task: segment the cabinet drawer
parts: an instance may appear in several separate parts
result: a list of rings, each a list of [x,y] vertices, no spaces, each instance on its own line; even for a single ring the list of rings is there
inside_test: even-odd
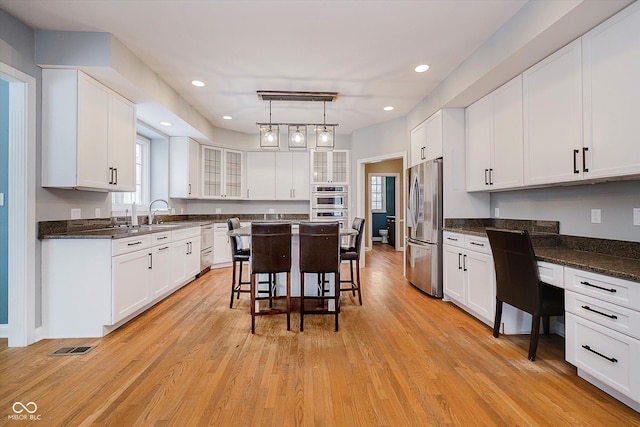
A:
[[[117,239],[113,240],[112,245],[112,256],[115,256],[147,248],[151,246],[151,235],[144,235],[121,239]]]
[[[201,232],[200,227],[189,228],[176,230],[171,231],[171,238],[173,242],[184,239],[199,237]]]
[[[478,252],[486,253],[487,254],[492,254],[488,238],[466,235],[465,238],[465,248]]]
[[[566,360],[589,374],[636,401],[640,398],[640,363],[640,341],[622,334],[570,313],[566,313]]]
[[[625,280],[566,267],[565,270],[565,289],[623,306],[632,309],[640,309],[640,283]]]
[[[170,243],[171,241],[171,234],[170,230],[165,232],[155,233],[151,234],[151,242],[152,246],[159,245],[165,243]]]
[[[590,320],[594,322],[635,338],[640,340],[640,311],[636,311],[603,301],[595,298],[569,291],[565,291],[565,310],[579,316]]]
[[[453,246],[460,247],[464,247],[464,237],[466,237],[462,234],[447,231],[443,231],[443,243],[446,244]]]
[[[537,262],[539,273],[540,279],[547,284],[562,288],[564,288],[564,270],[563,266],[542,261]]]

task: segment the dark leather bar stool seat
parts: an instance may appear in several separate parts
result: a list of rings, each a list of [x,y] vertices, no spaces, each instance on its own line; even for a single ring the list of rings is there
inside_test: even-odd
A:
[[[538,268],[530,236],[526,230],[510,230],[487,228],[486,230],[492,250],[496,275],[496,309],[493,336],[498,338],[501,320],[503,302],[511,305],[532,315],[531,337],[528,357],[531,362],[535,360],[539,335],[540,320],[543,320],[544,333],[549,334],[549,317],[564,315],[564,290],[540,281]]]
[[[243,264],[249,262],[250,258],[250,248],[244,246],[242,238],[239,236],[231,236],[229,237],[232,255],[232,281],[231,288],[230,309],[233,305],[234,293],[239,300],[240,293],[250,293],[250,281],[242,281],[243,269]],[[228,230],[231,231],[241,228],[241,224],[239,219],[236,217],[227,219]],[[240,274],[236,274],[238,270]]]
[[[340,292],[351,291],[354,297],[357,291],[359,304],[362,305],[360,274],[359,264],[365,220],[362,218],[355,218],[352,224],[352,229],[356,230],[358,234],[350,239],[350,245],[341,247],[340,252],[340,257],[341,261],[349,261],[350,269],[350,276],[348,280],[341,280]],[[356,275],[354,281],[354,261],[356,265]],[[349,285],[345,287],[341,285],[347,284]]]
[[[286,314],[287,322],[287,330],[290,330],[290,320],[291,304],[290,293],[291,257],[291,223],[265,223],[251,223],[251,284],[250,288],[251,300],[251,334],[255,333],[255,317],[259,315]],[[270,278],[269,288],[272,288],[271,277],[275,285],[275,278],[277,273],[286,273],[286,296],[274,296],[270,291],[268,296],[259,296],[257,287],[258,283],[257,274],[268,274]],[[286,298],[286,309],[272,309],[273,300]],[[256,311],[256,303],[262,300],[269,300],[269,310],[262,310]]]
[[[335,332],[339,329],[338,318],[340,307],[340,264],[339,249],[340,245],[339,224],[335,222],[304,222],[299,224],[300,252],[299,264],[300,274],[300,331],[304,331],[304,314],[333,314],[335,318]],[[323,290],[318,296],[305,296],[305,282],[304,277],[305,273],[319,274]],[[324,291],[325,275],[334,273],[334,288],[333,295],[326,295]],[[305,300],[312,300],[321,301],[322,307],[313,310],[305,308]],[[334,307],[331,311],[328,302],[334,300]]]

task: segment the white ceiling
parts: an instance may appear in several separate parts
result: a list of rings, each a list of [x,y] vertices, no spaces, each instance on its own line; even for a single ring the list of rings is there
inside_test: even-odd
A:
[[[354,130],[405,115],[524,5],[527,0],[299,0],[295,1],[251,0],[0,0],[0,7],[32,27],[44,30],[110,32],[123,43],[215,126],[247,133],[256,133],[256,123],[269,121],[269,104],[257,98],[257,90],[298,91],[334,91],[339,93],[337,101],[327,105],[327,122],[339,123],[338,133],[349,134]],[[273,101],[273,121],[315,123],[323,121],[321,103]],[[414,73],[414,66],[428,63],[432,68],[424,74]],[[206,87],[198,89],[189,83],[194,79],[205,81]],[[387,104],[396,107],[391,113],[382,110]],[[231,115],[233,120],[223,120],[222,115]]]

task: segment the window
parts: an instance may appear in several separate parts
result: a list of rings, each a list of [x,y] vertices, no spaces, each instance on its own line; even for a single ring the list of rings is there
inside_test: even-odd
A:
[[[123,212],[127,209],[131,210],[131,205],[135,202],[139,207],[138,212],[142,211],[146,211],[149,201],[150,178],[149,169],[150,140],[138,134],[136,142],[136,192],[116,192],[112,193],[112,212]]]
[[[371,176],[371,208],[372,212],[382,213],[386,213],[385,186],[385,176]]]

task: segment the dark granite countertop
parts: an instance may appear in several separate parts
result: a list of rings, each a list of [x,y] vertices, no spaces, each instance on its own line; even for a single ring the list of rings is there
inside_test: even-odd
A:
[[[640,282],[640,243],[634,242],[564,235],[554,232],[553,227],[541,226],[540,221],[475,219],[465,223],[464,219],[446,220],[444,230],[459,233],[486,237],[485,227],[493,227],[511,229],[527,229],[530,233],[536,257],[539,260],[623,279]],[[552,223],[547,220],[541,223]]]
[[[216,223],[226,222],[227,218],[237,217],[242,221],[286,220],[293,221],[302,221],[310,219],[308,214],[193,214],[189,215],[156,215],[155,218],[162,224],[147,225],[147,216],[138,216],[139,227],[119,227],[113,225],[122,224],[131,219],[123,217],[73,220],[43,221],[38,224],[38,239],[117,239],[179,229]]]
[[[154,233],[163,232],[206,225],[212,223],[201,221],[185,221],[183,222],[178,222],[136,226],[130,227],[116,227],[97,229],[81,230],[77,230],[58,233],[43,234],[40,239],[118,239]]]

